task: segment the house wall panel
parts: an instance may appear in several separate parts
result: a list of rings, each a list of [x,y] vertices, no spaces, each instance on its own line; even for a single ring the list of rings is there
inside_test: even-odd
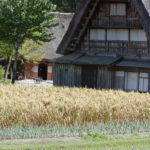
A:
[[[106,89],[108,86],[108,71],[106,67],[98,67],[98,71],[97,82],[97,88],[100,89]]]
[[[73,86],[80,87],[81,85],[81,66],[79,66],[68,64],[56,64],[54,71],[54,85],[59,86],[66,86],[75,87]]]

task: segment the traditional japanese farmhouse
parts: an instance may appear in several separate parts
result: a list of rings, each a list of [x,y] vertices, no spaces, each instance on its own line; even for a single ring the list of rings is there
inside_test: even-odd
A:
[[[80,7],[77,10],[64,37],[59,46],[56,52],[64,56],[55,59],[55,66],[54,85],[59,86],[87,87],[91,88],[104,89],[115,89],[132,90],[144,92],[150,91],[150,0],[82,0]]]
[[[34,63],[34,60],[30,62],[27,61],[23,66],[21,66],[23,74],[25,79],[35,78],[40,78],[44,80],[52,80],[53,78],[53,69],[55,65],[54,61],[53,63],[53,59],[54,59],[61,56],[61,54],[56,54],[56,51],[63,37],[67,30],[71,20],[74,14],[72,13],[63,13],[55,12],[50,14],[54,15],[57,26],[50,28],[49,32],[53,33],[53,35],[54,39],[51,41],[44,44],[42,48],[43,49],[42,53],[43,57],[42,57],[41,61]],[[40,51],[42,50],[38,50],[37,53]]]

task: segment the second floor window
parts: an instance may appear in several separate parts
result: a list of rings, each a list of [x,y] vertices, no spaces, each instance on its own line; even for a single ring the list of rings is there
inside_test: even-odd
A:
[[[123,41],[140,42],[145,42],[147,41],[147,37],[145,31],[140,29],[132,29],[131,28],[130,33],[128,29],[90,29],[90,40],[93,41],[106,41],[104,40],[109,41]]]
[[[110,6],[110,16],[126,16],[126,4],[122,3],[111,3]]]

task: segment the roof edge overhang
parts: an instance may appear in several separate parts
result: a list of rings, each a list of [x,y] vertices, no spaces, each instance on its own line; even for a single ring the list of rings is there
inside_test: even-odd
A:
[[[148,60],[137,60],[123,59],[123,60],[116,64],[115,66],[118,67],[124,67],[139,68],[148,68],[149,70],[150,66],[150,61]]]
[[[108,56],[92,56],[80,53],[71,53],[73,54],[68,54],[58,58],[54,59],[53,62],[59,64],[67,64],[82,65],[93,65],[108,66],[112,66],[116,64],[122,60],[122,57],[118,56],[120,57]]]
[[[149,14],[144,5],[142,1],[143,0],[131,0],[131,3],[134,7],[138,13],[141,21],[141,23],[144,29],[147,34],[148,40],[150,40],[150,18]]]

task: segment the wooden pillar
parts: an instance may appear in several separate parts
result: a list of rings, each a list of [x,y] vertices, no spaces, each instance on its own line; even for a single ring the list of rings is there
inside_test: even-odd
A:
[[[38,64],[34,64],[32,68],[32,77],[37,78],[38,76],[38,67],[39,69]]]
[[[54,64],[53,63],[49,63],[47,67],[47,80],[53,80],[53,72]]]

